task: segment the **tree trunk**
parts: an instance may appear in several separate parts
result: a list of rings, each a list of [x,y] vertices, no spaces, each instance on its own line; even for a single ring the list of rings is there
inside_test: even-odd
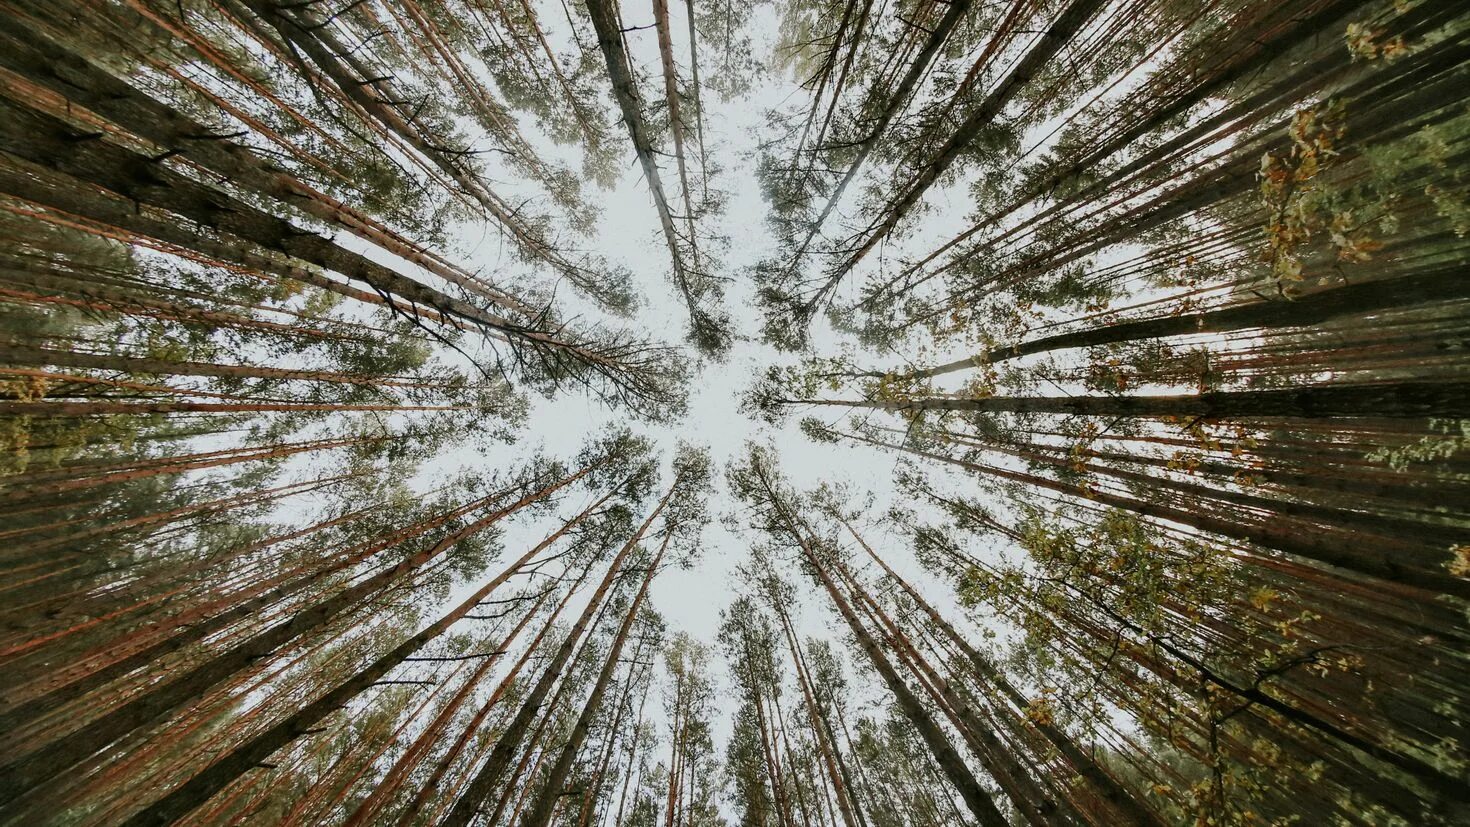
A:
[[[897,116],[920,81],[928,72],[930,63],[953,31],[970,10],[973,0],[951,0],[947,5],[946,13],[930,32],[923,46],[900,82],[889,95],[883,109],[878,115],[876,122],[861,141],[857,157],[850,163],[846,172],[825,203],[804,240],[793,255],[788,274],[795,270],[809,246],[835,208],[848,187],[857,176],[870,154],[877,146],[891,123]],[[844,268],[827,281],[813,298],[804,305],[804,312],[810,314],[828,297],[846,273]]]
[[[1053,723],[1041,722],[1034,725],[1063,756],[1097,795],[1115,808],[1121,818],[1132,824],[1162,827],[1164,823],[1153,811],[1137,799],[1109,773],[1076,745],[1073,739]],[[1029,701],[989,659],[973,646],[923,598],[915,588],[899,575],[844,521],[845,525],[856,541],[895,583],[921,608],[968,659],[981,679],[990,684],[1019,710],[1025,709]]]
[[[678,242],[678,235],[658,168],[655,152],[641,113],[635,79],[623,43],[616,6],[617,0],[588,0],[587,8],[603,54],[614,95],[649,187],[671,259],[675,281],[681,293],[692,323],[696,323],[700,315],[695,289],[689,280],[689,275]]]
[[[1250,524],[1235,521],[1211,512],[1191,511],[1095,490],[1087,498],[1101,504],[1134,512],[1154,519],[1178,523],[1223,536],[1255,543],[1302,557],[1419,589],[1470,598],[1470,580],[1453,576],[1440,569],[1407,568],[1391,554],[1382,554],[1380,549],[1361,549],[1342,537],[1322,536],[1318,533],[1304,530],[1302,523],[1273,520]],[[965,461],[941,455],[851,436],[874,445],[903,451],[993,476],[1078,497],[1085,496],[1074,486],[1039,476]]]
[[[233,781],[312,728],[333,712],[344,707],[352,700],[472,611],[496,589],[543,551],[575,527],[617,492],[614,488],[532,548],[451,611],[322,696],[215,762],[181,786],[124,822],[127,827],[173,824]],[[477,531],[491,522],[483,519],[474,524]],[[473,534],[462,532],[455,535],[456,541]],[[498,651],[488,656],[498,659]]]
[[[1058,17],[1042,34],[1034,46],[1014,65],[1009,73],[966,118],[949,139],[897,197],[888,204],[882,217],[870,227],[862,243],[835,271],[833,278],[838,280],[848,272],[883,240],[919,201],[930,186],[941,177],[968,146],[1000,113],[1017,92],[1028,83],[1087,22],[1105,4],[1105,0],[1071,0]]]
[[[786,506],[762,474],[761,481],[773,506],[778,512],[785,529],[796,542],[843,618],[909,719],[919,732],[949,781],[959,791],[977,820],[986,827],[1008,827],[1008,823],[990,796],[972,775],[953,746],[919,700],[903,681],[871,635],[863,625],[822,564]]]
[[[168,150],[181,154],[240,186],[248,187],[334,226],[339,226],[456,284],[484,295],[512,310],[534,316],[534,310],[445,262],[429,251],[305,184],[294,176],[269,164],[249,149],[222,136],[148,96],[32,30],[23,29],[16,35],[0,33],[0,64],[109,119]]]
[[[1468,290],[1459,270],[1451,268],[1394,279],[1350,284],[1287,300],[1255,302],[1213,310],[1122,322],[1040,338],[913,372],[915,378],[929,378],[1000,361],[1057,350],[1167,337],[1255,329],[1311,326],[1343,318],[1355,318],[1379,311],[1465,296]]]
[[[1191,417],[1210,420],[1256,418],[1470,418],[1470,383],[1455,381],[1429,381],[1373,384],[1325,385],[1254,391],[1214,391],[1191,395],[1153,396],[1007,397],[954,398],[930,397],[899,401],[804,399],[777,399],[780,404],[815,404],[899,411],[926,410],[1061,414],[1090,416]]]
[[[573,474],[527,495],[387,569],[292,615],[287,621],[258,634],[178,676],[150,688],[146,693],[122,704],[81,729],[11,763],[0,770],[0,786],[23,796],[87,759],[121,737],[180,710],[190,702],[231,675],[272,654],[299,637],[322,626],[370,596],[397,583],[467,537],[520,508],[543,499],[593,470],[591,465]]]
[[[572,730],[532,806],[523,816],[521,822],[522,827],[547,827],[550,823],[556,803],[560,799],[574,760],[600,708],[602,698],[618,665],[618,660],[672,536],[667,533],[658,552],[648,567],[647,573],[622,622],[596,681]]]
[[[489,757],[447,815],[443,823],[447,827],[465,827],[473,820],[482,804],[504,775],[530,724],[570,656],[575,646],[622,568],[624,561],[660,514],[677,489],[679,481],[677,476],[673,484],[644,522],[616,555],[597,590],[526,698],[516,716],[501,735]]]

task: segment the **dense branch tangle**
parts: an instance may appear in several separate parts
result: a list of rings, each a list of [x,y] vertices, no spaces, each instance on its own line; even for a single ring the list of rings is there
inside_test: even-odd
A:
[[[556,321],[550,309],[507,294],[306,184],[233,139],[233,133],[211,129],[58,46],[39,20],[8,43],[11,60],[6,68],[17,73],[8,86],[7,122],[15,127],[7,146],[8,158],[28,161],[5,172],[11,192],[32,203],[87,219],[90,223],[181,248],[219,262],[280,278],[304,282],[341,295],[384,305],[418,325],[436,322],[483,332],[495,355],[491,365],[521,373],[531,382],[585,384],[610,399],[639,406],[667,398],[647,369],[668,357],[663,350],[618,332],[577,331]],[[328,227],[341,227],[413,265],[399,269],[379,264],[288,220],[259,211],[228,191],[192,177],[181,161],[253,197],[261,195]],[[84,198],[76,188],[85,183],[99,186],[114,196]],[[433,278],[446,280],[463,298],[432,286]],[[198,224],[199,233],[176,225],[174,215]],[[367,285],[364,292],[315,268]],[[52,177],[43,184],[29,177],[43,170]],[[128,202],[149,206],[149,214],[138,214]],[[96,117],[83,117],[79,107],[92,107]],[[133,142],[133,148],[112,143],[114,138]],[[416,267],[428,272],[429,281],[414,272]],[[447,334],[425,327],[435,337]]]

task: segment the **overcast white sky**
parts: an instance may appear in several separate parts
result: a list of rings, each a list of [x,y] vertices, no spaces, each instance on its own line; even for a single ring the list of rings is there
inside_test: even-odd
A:
[[[857,492],[875,492],[881,507],[892,501],[894,458],[874,450],[812,443],[799,432],[795,417],[776,430],[748,418],[739,411],[741,394],[768,364],[797,360],[757,341],[761,319],[756,307],[749,268],[775,249],[766,221],[767,208],[755,180],[753,151],[766,110],[793,96],[805,96],[788,77],[770,76],[745,98],[724,103],[712,94],[705,94],[707,142],[722,171],[712,184],[731,194],[725,212],[703,220],[704,231],[729,238],[723,270],[728,279],[726,302],[739,338],[724,362],[698,362],[691,379],[688,414],[674,423],[654,425],[638,422],[583,395],[567,395],[535,401],[526,432],[516,446],[495,455],[527,457],[537,445],[563,457],[575,452],[585,437],[611,425],[627,425],[656,442],[668,457],[680,441],[707,446],[722,472],[750,440],[773,444],[791,481],[804,489],[822,482],[851,484]],[[669,258],[641,171],[620,123],[616,133],[624,159],[622,179],[613,191],[588,193],[602,212],[590,248],[631,270],[641,305],[631,323],[656,337],[678,342],[686,325],[686,313],[671,284]],[[651,598],[673,627],[710,641],[718,628],[718,611],[734,596],[733,570],[745,557],[749,540],[715,522],[706,533],[706,548],[701,566],[691,571],[671,570],[655,582]],[[470,226],[460,233],[467,264],[499,270],[502,244],[484,228]],[[651,28],[629,33],[630,45],[643,68],[657,68],[656,34]],[[683,3],[670,3],[676,54],[687,54]],[[768,6],[757,13],[758,43],[775,43],[774,11]],[[652,23],[651,12],[631,2],[623,10],[625,26],[634,27]],[[552,43],[566,42],[566,20],[560,14],[542,17]],[[738,507],[719,480],[710,508],[716,516]],[[818,334],[817,351],[833,354],[840,345],[831,334]],[[646,97],[661,96],[661,86],[644,85]],[[673,176],[672,162],[666,162],[666,187]],[[717,68],[704,66],[705,78]]]
[[[734,569],[746,560],[752,538],[730,530],[717,519],[739,508],[724,486],[723,472],[751,440],[773,445],[789,480],[803,490],[824,482],[849,485],[857,495],[873,494],[875,520],[893,503],[895,456],[860,446],[815,444],[800,433],[794,416],[781,428],[770,428],[739,413],[740,395],[767,365],[797,360],[759,342],[760,319],[749,268],[775,249],[766,221],[767,207],[756,183],[754,149],[766,110],[788,101],[801,103],[807,95],[789,77],[769,76],[745,98],[727,102],[705,94],[707,143],[723,172],[711,184],[730,193],[725,212],[704,220],[705,231],[730,239],[722,273],[728,277],[726,304],[739,337],[725,362],[698,364],[691,379],[688,415],[673,423],[656,425],[639,422],[588,397],[574,394],[535,400],[527,428],[516,445],[497,449],[486,456],[449,452],[426,472],[434,478],[475,462],[510,469],[541,449],[564,458],[575,454],[587,438],[609,426],[626,425],[657,443],[666,463],[679,441],[708,447],[719,471],[701,563],[692,570],[668,569],[654,582],[652,605],[667,619],[670,628],[712,643],[720,622],[720,611],[741,591]],[[614,190],[588,192],[601,209],[598,227],[588,246],[631,271],[642,304],[631,323],[658,338],[678,343],[686,326],[685,312],[669,279],[670,265],[649,193],[621,123],[615,132],[624,160],[622,178]],[[905,542],[878,523],[865,528],[865,538],[940,605],[952,604],[952,591],[909,561]],[[463,264],[493,272],[521,266],[503,259],[504,244],[484,225],[460,227],[458,258]],[[803,598],[795,614],[804,635],[831,636],[835,619],[823,600]],[[516,521],[505,528],[506,560],[548,533],[552,520]],[[651,28],[629,33],[630,46],[641,66],[652,71],[658,66],[656,34]],[[969,207],[955,203],[926,228],[925,237],[938,237],[959,227]],[[775,41],[775,11],[767,6],[756,13],[756,42],[768,50]],[[686,55],[684,3],[670,3],[677,55]],[[559,12],[541,17],[552,43],[567,43],[566,19]],[[625,26],[634,27],[652,23],[651,12],[638,3],[626,3],[623,10]],[[821,327],[814,338],[816,352],[835,356],[843,343]],[[568,516],[586,504],[581,494],[567,498],[557,511]],[[720,709],[716,738],[722,745],[732,709]],[[597,314],[562,289],[566,304],[594,318]],[[544,140],[535,143],[550,156],[576,157]],[[803,595],[814,593],[793,571],[786,573]],[[728,686],[722,661],[713,659],[717,680]],[[644,85],[645,97],[661,96],[661,86]],[[673,180],[672,161],[667,161],[665,182]],[[862,693],[876,703],[882,695],[871,691]],[[841,413],[818,411],[828,421]],[[532,124],[523,120],[523,130],[532,135]]]
[[[755,84],[750,95],[729,102],[704,94],[707,146],[722,172],[710,185],[730,193],[724,213],[703,218],[704,233],[729,238],[722,273],[728,280],[725,302],[738,337],[726,361],[697,363],[690,382],[688,413],[677,421],[655,425],[636,420],[585,395],[563,394],[554,399],[534,398],[528,423],[515,444],[478,452],[453,447],[422,469],[419,482],[429,488],[468,466],[511,471],[541,452],[569,459],[592,437],[612,426],[627,426],[656,443],[666,465],[680,441],[708,448],[718,469],[701,563],[691,570],[669,568],[652,585],[651,602],[674,630],[713,644],[722,610],[743,590],[734,570],[747,559],[749,545],[760,540],[724,526],[718,519],[740,509],[723,484],[724,469],[741,455],[748,440],[768,444],[776,450],[788,480],[802,490],[824,483],[849,486],[855,498],[872,496],[871,518],[857,527],[884,558],[962,628],[976,629],[955,606],[954,591],[912,561],[906,539],[884,524],[882,514],[898,500],[893,480],[897,456],[867,447],[813,443],[799,432],[797,417],[812,412],[830,422],[842,417],[842,410],[827,409],[800,413],[774,429],[740,413],[740,395],[770,364],[795,362],[801,356],[777,351],[757,340],[761,326],[750,268],[775,250],[766,221],[767,207],[756,183],[754,151],[769,108],[805,104],[809,95],[789,77],[771,74]],[[680,344],[686,325],[685,311],[669,278],[670,264],[651,199],[621,122],[614,132],[623,161],[623,177],[610,192],[588,186],[587,195],[601,209],[596,231],[581,244],[630,271],[641,303],[634,318],[623,322],[671,344]],[[890,260],[901,250],[925,252],[963,228],[971,207],[964,182],[933,190],[926,201],[936,207],[904,242],[890,243],[883,254]],[[457,227],[448,257],[469,268],[499,275],[526,275],[526,266],[506,256],[506,245],[490,224],[476,223]],[[513,518],[503,525],[504,552],[484,575],[458,586],[450,602],[455,603],[560,524],[558,520]],[[793,569],[782,573],[797,586],[800,604],[792,611],[803,636],[830,637],[840,632],[825,599]],[[651,27],[627,35],[635,59],[646,72],[658,71],[657,36]],[[763,60],[777,41],[775,8],[758,8],[751,33]],[[538,151],[578,169],[577,147],[558,147],[539,135],[528,117],[520,127]],[[570,43],[566,20],[556,1],[538,3],[547,37],[554,45]],[[685,3],[670,3],[676,56],[686,72]],[[819,322],[812,339],[816,355],[838,355],[847,344]],[[558,295],[559,313],[605,318],[565,288]],[[926,468],[933,477],[951,480],[946,487],[979,495],[974,479],[944,468]],[[638,28],[652,23],[652,12],[639,1],[623,4],[624,25]],[[875,708],[886,697],[876,684],[851,686],[861,707]],[[733,705],[725,703],[716,715],[716,741],[722,753]],[[494,176],[496,189],[514,201],[534,190],[520,191],[512,176]],[[376,259],[392,259],[384,251],[339,233],[338,241]],[[567,518],[589,501],[580,493],[565,498],[556,511]],[[641,90],[647,99],[660,99],[663,90],[655,73]],[[875,255],[848,279],[855,285],[878,263]],[[719,656],[711,660],[717,682],[730,686]],[[676,180],[671,159],[665,159],[665,186]],[[875,354],[862,360],[879,367],[895,363]],[[967,354],[957,351],[926,357],[942,362]],[[827,232],[840,232],[840,213],[828,220]],[[1028,147],[1041,140],[1050,126],[1025,140]],[[844,205],[848,211],[861,186],[853,186]],[[836,647],[849,665],[857,653]],[[654,721],[662,716],[659,704],[649,704]],[[707,80],[716,68],[707,64],[700,69]],[[393,266],[417,269],[396,259]],[[580,611],[581,598],[568,611]]]

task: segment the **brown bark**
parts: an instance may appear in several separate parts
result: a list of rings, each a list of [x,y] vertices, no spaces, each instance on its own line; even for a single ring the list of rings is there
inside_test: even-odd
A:
[[[1223,536],[1244,540],[1421,590],[1470,597],[1470,580],[1445,573],[1442,568],[1428,569],[1405,566],[1391,554],[1379,554],[1377,549],[1359,549],[1346,537],[1305,530],[1305,524],[1296,521],[1272,520],[1255,523],[1241,522],[1215,512],[1189,510],[1094,490],[1086,498],[1104,505],[1127,510],[1155,519],[1178,523]],[[877,446],[900,450],[996,477],[1078,497],[1085,496],[1074,486],[1036,475],[964,461],[941,455],[884,443],[860,437],[850,437]]]
[[[328,715],[344,706],[475,609],[497,588],[582,521],[617,492],[614,488],[537,544],[448,613],[319,698],[303,707],[265,732],[236,748],[182,785],[126,821],[127,827],[173,823],[281,748],[310,730]],[[468,538],[504,515],[497,512],[452,535],[452,543]],[[487,655],[494,658],[499,656],[498,651]]]
[[[430,776],[401,815],[398,823],[399,827],[405,827],[426,810],[431,812],[430,820],[434,820],[446,804],[455,797],[458,786],[441,796],[438,786],[453,765],[461,756],[470,740],[477,734],[488,715],[513,684],[526,664],[551,632],[561,613],[579,590],[592,566],[592,561],[587,562],[575,583],[566,593],[517,661],[497,685],[490,696],[480,707],[454,742],[448,748]],[[437,796],[442,803],[437,808],[429,810],[429,801]],[[484,754],[484,749],[472,754],[468,765],[472,766],[479,756]]]
[[[833,273],[833,280],[842,278],[882,241],[912,209],[928,189],[941,177],[968,146],[1000,113],[1016,93],[1029,82],[1086,23],[1105,4],[1103,0],[1072,0],[1032,47],[1012,68],[1010,72],[968,116],[936,154],[915,176],[912,182],[886,206],[883,216],[869,228],[863,241]]]
[[[648,184],[671,259],[675,281],[680,291],[692,322],[700,317],[695,289],[690,282],[688,270],[679,246],[678,235],[658,167],[654,149],[641,113],[638,91],[627,53],[624,48],[615,0],[588,0],[587,6],[605,61],[614,96]]]
[[[240,186],[247,187],[333,226],[338,226],[450,281],[485,296],[513,311],[534,315],[530,308],[457,268],[372,219],[314,189],[283,170],[277,169],[247,148],[221,136],[101,70],[35,31],[22,28],[14,34],[0,34],[0,63],[73,102],[94,111],[171,152],[176,152]]]
[[[767,497],[779,515],[783,528],[797,544],[843,618],[909,719],[915,726],[949,781],[961,794],[975,818],[985,827],[1007,827],[1008,823],[990,796],[974,778],[953,746],[913,692],[904,682],[872,636],[859,620],[853,608],[837,587],[789,509],[760,468],[757,472]]]
[[[879,144],[888,127],[897,116],[920,81],[928,72],[930,64],[950,35],[970,10],[972,0],[950,0],[944,15],[929,33],[921,49],[902,79],[889,95],[875,122],[860,143],[858,154],[826,201],[808,233],[793,255],[787,273],[793,272],[852,181],[856,178],[871,153]],[[804,303],[803,312],[809,316],[831,294],[846,271],[840,272],[828,279],[811,299]]]
[[[24,796],[66,770],[77,766],[118,738],[176,712],[200,694],[261,659],[266,658],[299,637],[322,626],[374,594],[396,584],[464,539],[503,517],[548,496],[592,471],[591,465],[573,474],[532,492],[394,565],[292,615],[287,621],[255,635],[195,667],[153,687],[90,723],[87,727],[55,741],[28,755],[17,757],[0,771],[0,785]]]
[[[673,534],[666,534],[658,552],[648,565],[646,574],[615,636],[596,681],[572,730],[533,804],[520,820],[521,827],[545,827],[550,824],[554,809],[569,776],[576,755],[587,736],[594,719],[599,712],[603,695],[610,684],[628,635],[637,617]]]
[[[895,401],[807,399],[777,399],[780,404],[814,404],[894,410],[940,410],[1016,413],[1067,414],[1089,416],[1178,417],[1212,420],[1247,418],[1464,418],[1470,415],[1470,383],[1451,381],[1402,382],[1395,383],[1320,385],[1253,391],[1211,391],[1199,394],[1162,396],[992,397],[967,398],[927,397]]]
[[[648,517],[615,556],[605,576],[566,638],[527,696],[516,716],[501,735],[489,757],[447,815],[444,822],[447,827],[463,827],[473,820],[481,805],[505,774],[512,756],[518,749],[528,727],[572,653],[574,648],[621,570],[627,557],[664,509],[680,483],[677,476],[673,484]]]
[[[811,731],[831,783],[835,792],[837,807],[847,827],[858,827],[859,818],[856,814],[857,802],[846,785],[837,765],[837,745],[830,740],[830,734],[823,725],[822,718],[802,653],[789,617],[783,605],[778,601],[773,601],[775,610],[782,624],[783,634],[792,657],[798,684],[802,692]]]
[[[1100,797],[1114,807],[1119,815],[1130,823],[1162,827],[1164,821],[1078,746],[1070,736],[1052,722],[1035,722],[1037,728]],[[863,549],[882,569],[932,620],[968,659],[979,677],[991,686],[1019,710],[1027,707],[1029,701],[989,659],[973,646],[906,580],[900,576],[844,520],[844,525]]]
[[[1057,350],[1186,335],[1284,327],[1308,327],[1337,319],[1364,316],[1379,311],[1462,297],[1467,290],[1458,270],[1451,268],[1416,274],[1398,279],[1351,284],[1320,291],[1290,300],[1256,302],[1214,310],[1127,321],[1044,337],[913,372],[915,378],[928,378],[1006,360]]]

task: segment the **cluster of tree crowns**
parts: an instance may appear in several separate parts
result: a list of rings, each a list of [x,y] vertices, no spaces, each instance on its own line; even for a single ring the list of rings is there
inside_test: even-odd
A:
[[[567,0],[0,0],[0,618],[0,824],[801,825],[1459,824],[1470,818],[1470,364],[1470,142],[1470,5],[1434,0],[684,0]],[[534,401],[587,395],[654,424],[678,416],[695,365],[717,366],[743,337],[726,305],[733,284],[754,295],[779,364],[746,381],[745,411],[824,450],[861,452],[893,477],[894,503],[829,483],[803,490],[786,479],[778,449],[755,443],[730,459],[617,431],[565,436],[557,456],[521,447]],[[773,253],[747,272],[729,271],[717,110],[789,75],[797,90],[768,112],[752,158],[776,240]],[[647,333],[638,279],[590,244],[598,200],[632,165],[646,191],[689,348]],[[670,628],[649,599],[659,573],[698,564],[717,515],[749,551],[723,594],[718,638],[701,642]],[[454,241],[464,226],[490,227],[509,251],[499,272],[469,266]]]

